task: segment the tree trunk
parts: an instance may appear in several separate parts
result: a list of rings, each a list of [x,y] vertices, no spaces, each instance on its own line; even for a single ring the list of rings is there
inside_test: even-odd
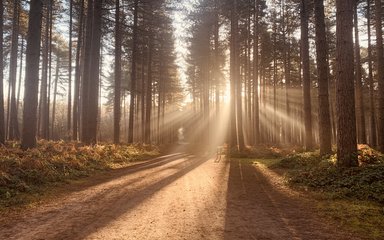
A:
[[[73,103],[73,118],[72,123],[73,121],[72,138],[74,141],[78,140],[78,134],[79,112],[79,108],[80,92],[81,70],[81,58],[82,58],[81,54],[83,46],[84,15],[84,0],[81,0],[80,12],[80,16],[78,30],[78,35],[76,51],[76,57],[75,78],[74,98]]]
[[[90,91],[89,87],[90,83],[90,74],[91,62],[92,58],[91,57],[92,35],[93,12],[93,8],[94,0],[89,0],[87,7],[87,13],[85,37],[84,48],[84,63],[82,81],[81,107],[81,141],[85,143],[90,143],[89,128],[88,119],[89,107],[89,97]]]
[[[380,151],[384,152],[384,61],[383,50],[383,46],[382,15],[382,4],[381,0],[375,0],[375,13],[376,35],[376,46],[377,64],[377,68],[378,94],[378,100],[379,104],[378,113],[378,147]]]
[[[133,143],[134,129],[134,122],[135,108],[136,86],[137,79],[136,68],[137,61],[138,33],[138,0],[134,0],[134,21],[133,25],[132,52],[132,61],[131,78],[131,82],[130,103],[129,121],[128,138],[128,143],[132,144]]]
[[[154,52],[153,45],[153,38],[152,33],[148,33],[150,34],[148,44],[148,64],[148,74],[146,88],[146,97],[145,118],[145,143],[150,144],[151,142],[151,123],[152,103],[152,84],[153,80],[152,77],[153,75],[152,70],[152,66],[153,50]]]
[[[40,91],[40,103],[39,110],[40,108],[40,113],[39,117],[40,121],[41,137],[48,140],[49,119],[48,92],[48,78],[49,44],[49,31],[50,15],[49,6],[53,2],[50,0],[46,7],[45,16],[45,32],[43,53],[42,68],[42,73]]]
[[[21,90],[21,86],[23,71],[23,65],[24,47],[24,43],[25,43],[23,35],[22,37],[21,35],[22,39],[20,52],[19,73],[18,85],[17,92],[17,97],[16,101],[17,105],[17,111],[19,114],[20,98]]]
[[[0,144],[4,144],[5,142],[5,126],[4,105],[4,82],[3,84],[4,79],[3,70],[4,70],[3,61],[4,57],[3,36],[3,28],[4,20],[3,16],[4,14],[4,10],[3,1],[0,1],[0,61],[0,111]]]
[[[283,56],[284,66],[285,88],[285,104],[286,116],[288,120],[283,126],[284,134],[285,135],[283,139],[286,143],[291,143],[291,131],[290,110],[290,95],[291,75],[291,71],[289,61],[290,61],[289,57],[290,47],[290,39],[289,35],[287,40],[287,36],[288,28],[289,27],[287,23],[289,21],[286,18],[285,2],[282,7],[282,11],[283,17],[282,21],[283,25]]]
[[[356,116],[358,125],[357,129],[358,137],[358,142],[366,145],[366,138],[365,117],[364,100],[363,96],[362,75],[361,63],[360,48],[359,40],[358,19],[358,14],[357,10],[358,4],[355,5],[354,12],[354,20],[355,42],[355,49],[354,47],[355,52],[354,57],[355,55],[355,76],[356,82],[355,80],[356,88]]]
[[[308,2],[305,0],[301,0],[301,8],[300,12],[301,20],[301,57],[303,76],[303,86],[304,102],[304,106],[303,110],[304,112],[305,134],[305,148],[310,151],[313,147],[312,125],[311,106],[311,91],[310,68],[309,46],[308,33],[308,10],[309,12]]]
[[[120,0],[116,0],[116,5],[115,22],[116,20],[115,29],[115,75],[114,98],[114,143],[117,144],[120,142],[120,132],[121,110],[121,51],[122,53],[121,46],[121,40],[120,17]]]
[[[18,48],[19,26],[19,12],[20,4],[18,0],[13,3],[14,4],[13,9],[13,23],[11,41],[10,63],[9,68],[10,68],[9,73],[9,82],[11,91],[10,104],[10,114],[9,137],[10,140],[19,140],[19,128],[16,99],[16,88],[17,70]]]
[[[92,32],[91,60],[89,86],[89,106],[88,121],[89,129],[87,143],[90,144],[96,144],[97,140],[98,125],[99,101],[100,61],[101,37],[101,29],[102,7],[102,0],[94,0]]]
[[[60,59],[57,55],[56,64],[56,70],[54,84],[53,101],[52,112],[51,129],[52,139],[56,139],[55,137],[55,133],[54,129],[55,125],[56,107],[57,92],[59,76],[59,67]]]
[[[254,111],[253,109],[254,119],[254,143],[255,145],[260,143],[260,120],[259,97],[259,44],[259,0],[255,0],[254,19],[254,23],[253,56],[253,105]]]
[[[368,74],[369,92],[370,115],[370,145],[373,147],[377,147],[377,135],[376,124],[375,107],[374,86],[373,72],[372,55],[371,33],[371,0],[367,0],[367,24],[368,46],[368,64],[369,70]]]
[[[331,127],[330,116],[329,93],[328,74],[327,51],[328,49],[326,37],[325,23],[324,10],[324,5],[323,0],[315,0],[315,14],[316,36],[316,49],[318,76],[318,82],[319,86],[318,90],[319,112],[319,129],[320,151],[321,155],[329,154],[332,152],[331,139]]]
[[[73,0],[69,0],[70,4],[69,23],[69,40],[68,61],[68,88],[67,117],[67,133],[70,137],[72,116],[71,117],[72,112],[71,107],[72,109],[72,39],[73,19]],[[51,120],[54,121],[54,119]]]
[[[41,31],[42,9],[42,0],[30,0],[30,7],[28,31],[27,39],[26,58],[26,71],[24,100],[23,117],[23,128],[21,145],[22,149],[34,148],[36,144],[37,116],[38,94],[39,68],[40,49]]]
[[[336,52],[337,56],[336,87],[337,94],[336,99],[337,124],[338,128],[337,143],[337,165],[340,167],[350,167],[358,165],[357,156],[356,129],[354,79],[353,43],[353,15],[356,2],[355,0],[336,0],[337,14],[337,18],[336,35],[337,33]]]

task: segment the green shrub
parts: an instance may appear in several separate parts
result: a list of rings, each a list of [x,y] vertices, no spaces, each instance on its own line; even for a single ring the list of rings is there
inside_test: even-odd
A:
[[[341,169],[336,166],[336,155],[320,157],[318,152],[313,152],[301,153],[287,156],[270,168],[282,168],[287,170],[288,183],[301,186],[325,193],[334,198],[349,198],[363,200],[370,200],[375,202],[384,203],[384,164],[382,154],[372,149],[365,145],[359,145],[359,167]]]

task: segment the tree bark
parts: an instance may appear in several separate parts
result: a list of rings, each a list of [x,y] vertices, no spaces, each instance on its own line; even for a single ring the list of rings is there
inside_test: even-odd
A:
[[[358,4],[355,5],[354,12],[354,20],[355,42],[355,49],[354,47],[355,53],[354,55],[355,59],[355,79],[356,91],[355,89],[356,95],[356,115],[358,127],[357,128],[358,138],[358,142],[362,144],[366,144],[366,137],[365,118],[364,99],[362,81],[361,57],[360,52],[359,34],[358,23],[358,14],[357,10]]]
[[[116,0],[115,19],[116,22],[115,27],[115,75],[114,98],[114,143],[117,144],[120,142],[120,132],[121,110],[121,51],[122,53],[121,46],[121,40],[120,17],[120,0]]]
[[[89,97],[90,91],[89,87],[90,83],[90,69],[92,65],[91,61],[92,34],[93,12],[93,8],[94,0],[89,0],[87,7],[87,13],[85,37],[84,48],[84,63],[82,81],[81,107],[81,141],[85,143],[90,143],[89,128],[88,119],[89,107]]]
[[[4,16],[3,18],[4,12],[4,8],[3,1],[0,1],[0,144],[4,144],[5,142],[5,126],[4,105],[4,85],[3,80],[4,82],[4,76],[3,72],[4,68],[3,63],[4,55],[3,34]]]
[[[84,16],[84,0],[81,0],[80,9],[80,14],[78,30],[78,35],[76,51],[76,56],[75,77],[74,97],[73,104],[73,117],[72,140],[78,141],[78,137],[79,109],[80,92],[81,70],[81,57],[82,59],[81,53],[83,48],[83,44]]]
[[[253,51],[253,105],[254,111],[253,109],[254,119],[254,144],[256,145],[260,143],[260,120],[259,97],[259,0],[255,0],[254,19],[254,28]]]
[[[132,59],[131,80],[130,105],[129,120],[128,139],[128,143],[132,144],[133,142],[134,130],[134,126],[135,104],[136,91],[137,75],[137,71],[136,66],[137,62],[138,29],[138,0],[134,0],[134,21],[133,25],[132,54]]]
[[[19,13],[20,4],[19,0],[15,0],[13,4],[13,18],[11,42],[10,62],[9,69],[9,80],[11,92],[10,103],[10,114],[9,137],[10,140],[19,140],[19,127],[17,110],[16,97],[16,88],[17,70],[18,48],[19,26],[19,17],[20,11]]]
[[[384,65],[383,46],[383,42],[382,19],[382,4],[381,0],[375,0],[375,14],[376,36],[376,46],[377,64],[377,68],[378,94],[378,101],[379,105],[378,112],[378,147],[380,151],[384,152]]]
[[[49,54],[49,47],[50,49],[49,42],[50,14],[50,9],[49,5],[53,2],[49,0],[46,7],[45,16],[45,32],[44,41],[42,67],[42,73],[40,89],[40,104],[39,108],[40,112],[39,120],[40,118],[41,137],[48,140],[49,130],[49,115],[48,92],[48,76]]]
[[[308,10],[309,12],[308,2],[305,0],[301,0],[301,8],[300,12],[301,20],[301,55],[303,82],[304,110],[303,108],[304,113],[305,135],[305,148],[310,151],[313,147],[312,125],[311,106],[311,90],[310,67],[309,47],[308,32]]]
[[[319,129],[320,151],[321,155],[329,154],[332,152],[331,139],[331,130],[330,113],[329,96],[328,71],[327,52],[328,48],[326,36],[325,24],[324,9],[324,5],[323,0],[315,0],[315,14],[316,36],[316,49],[318,77],[318,82],[319,86],[318,90],[319,112]]]
[[[152,85],[153,81],[152,76],[153,76],[152,69],[152,61],[154,48],[153,45],[153,38],[152,33],[148,33],[150,34],[148,44],[148,63],[147,61],[148,67],[148,74],[146,88],[146,97],[145,118],[145,143],[150,144],[151,142],[151,124],[152,104]]]
[[[51,129],[52,139],[56,139],[55,136],[55,124],[56,108],[57,90],[58,87],[59,73],[60,60],[59,56],[57,56],[56,63],[56,68],[54,84],[53,100],[52,111]]]
[[[368,46],[368,66],[369,70],[368,74],[369,92],[370,115],[370,145],[373,147],[377,147],[377,134],[376,125],[375,106],[374,85],[373,73],[372,54],[371,33],[371,0],[367,0],[367,24]]]
[[[89,131],[88,136],[89,138],[87,142],[89,144],[96,144],[97,142],[98,123],[99,103],[100,72],[100,60],[101,38],[101,30],[102,8],[102,0],[95,0],[94,2],[92,32],[91,60],[90,72],[89,89],[89,112],[88,117]]]
[[[338,132],[337,139],[337,165],[340,167],[350,167],[358,165],[357,156],[356,130],[354,78],[353,42],[353,15],[356,2],[355,0],[336,0],[337,16],[336,14],[337,20],[336,32],[337,38],[336,45],[337,63],[336,80],[337,78],[336,87],[337,94],[336,97],[336,108]]]
[[[73,0],[69,0],[70,4],[70,6],[69,11],[70,9],[69,18],[69,40],[68,61],[68,88],[67,117],[67,133],[69,136],[71,131],[72,111],[72,61],[72,39],[73,19]]]
[[[41,31],[42,9],[42,0],[30,0],[30,6],[29,21],[27,38],[26,59],[26,71],[23,114],[23,121],[22,140],[21,145],[22,149],[32,148],[36,146],[37,115],[38,95],[39,67],[40,49]]]

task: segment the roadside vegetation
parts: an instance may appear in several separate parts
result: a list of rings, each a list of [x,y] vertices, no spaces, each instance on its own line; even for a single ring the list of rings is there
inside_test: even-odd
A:
[[[0,147],[0,211],[6,207],[18,206],[27,204],[34,200],[30,196],[38,196],[44,193],[47,188],[61,184],[76,179],[80,179],[94,174],[113,169],[125,167],[136,161],[145,160],[159,155],[160,153],[157,147],[142,145],[115,145],[109,144],[103,145],[87,146],[77,143],[71,143],[40,141],[37,148],[24,151],[20,149],[19,143],[11,142],[6,145]]]
[[[258,149],[247,150],[245,154],[234,153],[232,157],[236,158],[241,157],[256,159],[255,162],[263,164],[272,170],[283,176],[289,186],[304,193],[315,200],[319,215],[334,220],[342,225],[349,231],[354,232],[369,239],[384,239],[384,155],[366,145],[358,145],[358,153],[359,167],[347,168],[340,168],[336,166],[336,154],[321,156],[318,151],[312,152],[307,152],[296,150],[287,154],[288,150],[277,150],[277,148],[267,148],[254,155],[249,153],[257,151]]]

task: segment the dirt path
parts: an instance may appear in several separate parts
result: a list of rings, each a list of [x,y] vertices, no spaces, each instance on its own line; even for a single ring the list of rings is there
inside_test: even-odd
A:
[[[0,239],[160,239],[354,239],[347,234],[338,232],[334,226],[327,225],[315,217],[310,208],[293,193],[279,184],[279,179],[263,167],[256,167],[248,163],[234,160],[230,163],[225,161],[216,162],[212,159],[188,155],[177,154],[144,163],[118,171],[87,186],[82,189],[78,189],[50,204],[46,204],[0,226]]]

